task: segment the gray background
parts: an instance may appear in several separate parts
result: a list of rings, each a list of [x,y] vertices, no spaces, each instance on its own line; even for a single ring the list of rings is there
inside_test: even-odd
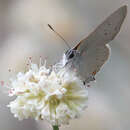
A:
[[[47,24],[50,23],[70,44],[72,46],[79,42],[79,41],[85,37],[99,24],[109,15],[114,11],[121,6],[125,4],[130,5],[130,1],[126,0],[0,0],[0,80],[8,81],[9,77],[14,75],[17,71],[24,71],[28,57],[32,56],[34,62],[38,62],[41,55],[43,58],[47,57],[48,64],[52,64],[60,58],[62,54],[67,48],[64,44],[62,40],[57,37],[49,28],[48,30]],[[97,82],[93,84],[93,87],[89,88],[89,106],[88,108],[80,119],[71,121],[69,126],[62,126],[61,129],[64,130],[68,129],[73,130],[80,130],[78,129],[87,130],[126,130],[130,129],[130,67],[130,25],[130,21],[129,6],[128,8],[128,14],[119,34],[110,44],[112,53],[110,59],[97,76]],[[14,118],[6,106],[11,100],[8,96],[5,88],[0,87],[1,90],[0,95],[0,130],[38,130],[51,129],[51,126],[45,122],[42,121],[36,122],[33,120],[25,120],[21,122]],[[11,68],[12,72],[10,74],[7,70]]]

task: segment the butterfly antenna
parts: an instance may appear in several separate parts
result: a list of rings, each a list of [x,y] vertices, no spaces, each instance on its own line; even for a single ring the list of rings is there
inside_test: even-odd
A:
[[[60,37],[64,42],[69,49],[71,48],[67,42],[59,33],[54,30],[50,24],[48,24],[48,27]]]

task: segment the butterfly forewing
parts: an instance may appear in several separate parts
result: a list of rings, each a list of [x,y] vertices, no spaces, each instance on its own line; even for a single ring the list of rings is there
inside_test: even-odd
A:
[[[98,45],[104,45],[106,44],[115,38],[115,37],[120,30],[122,24],[126,16],[127,12],[127,6],[124,6],[120,8],[112,14],[101,24],[87,37],[84,39],[78,44],[77,44],[75,48],[77,47],[78,49],[79,50],[83,52],[83,51],[92,46],[93,47],[97,46]]]

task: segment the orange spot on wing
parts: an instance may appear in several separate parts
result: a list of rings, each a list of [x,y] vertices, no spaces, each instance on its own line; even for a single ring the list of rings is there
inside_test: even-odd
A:
[[[97,71],[96,70],[92,72],[92,75],[96,75]]]

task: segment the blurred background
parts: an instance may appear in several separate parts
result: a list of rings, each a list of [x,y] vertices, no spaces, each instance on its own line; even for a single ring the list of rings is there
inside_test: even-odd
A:
[[[60,58],[62,54],[67,48],[61,39],[54,34],[47,26],[48,23],[52,25],[70,44],[70,47],[74,45],[84,38],[108,16],[114,11],[121,6],[125,4],[130,5],[130,1],[126,0],[0,0],[0,80],[8,81],[9,77],[15,74],[19,71],[24,71],[27,61],[28,57],[32,57],[33,61],[38,63],[40,55],[44,58],[47,57],[48,64],[52,64]],[[80,119],[75,120],[71,121],[69,126],[62,126],[60,130],[80,130],[78,129],[87,130],[126,130],[130,129],[130,60],[130,19],[129,6],[128,8],[128,14],[122,27],[121,31],[115,39],[115,40],[110,43],[111,49],[112,54],[107,63],[100,72],[97,76],[97,82],[93,84],[93,87],[89,88],[89,103],[88,108]],[[5,88],[0,87],[0,130],[42,130],[49,129],[51,130],[51,126],[47,123],[42,121],[38,122],[28,119],[30,120],[19,121],[13,117],[9,110],[6,106],[12,99],[10,99],[5,91]],[[8,69],[11,69],[11,73],[8,72]]]

